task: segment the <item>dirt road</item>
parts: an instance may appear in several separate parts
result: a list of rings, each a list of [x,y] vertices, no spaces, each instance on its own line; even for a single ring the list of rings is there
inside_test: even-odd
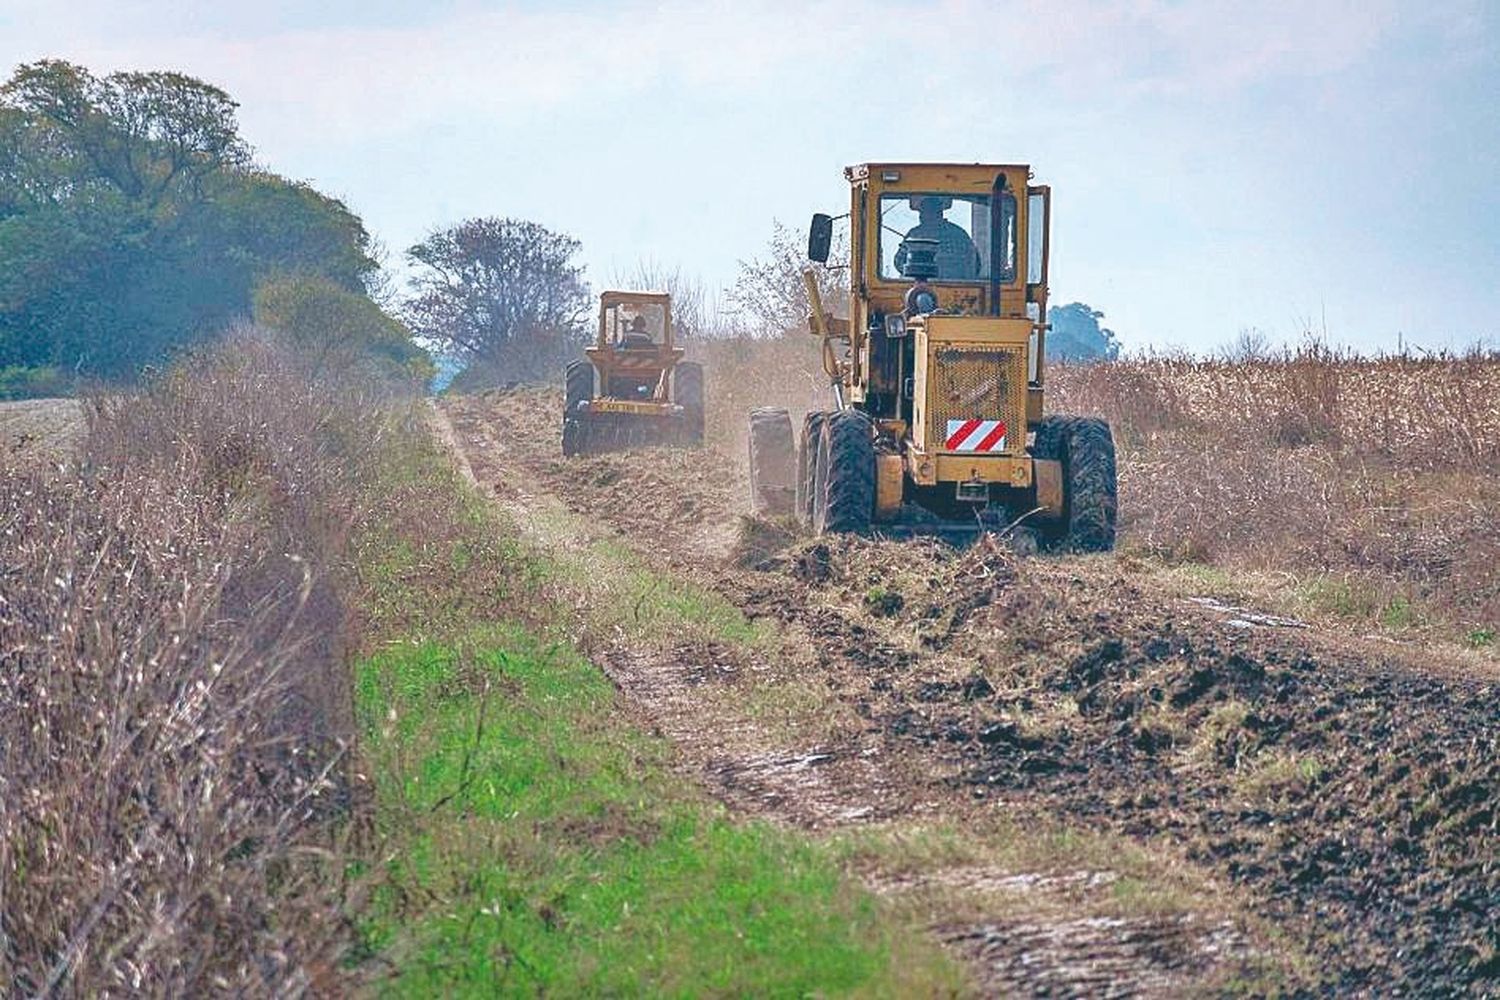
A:
[[[586,636],[591,651],[647,719],[680,746],[682,765],[736,809],[848,838],[852,866],[970,961],[983,990],[999,994],[1171,995],[1225,989],[1481,995],[1500,991],[1500,687],[1491,671],[1416,648],[1359,642],[1235,606],[1224,594],[1186,594],[1131,557],[1018,559],[993,542],[959,552],[937,544],[797,538],[787,527],[747,519],[741,462],[725,453],[659,451],[564,461],[559,455],[557,394],[531,390],[446,401],[441,413],[476,478],[537,546],[620,545],[659,575],[691,581],[766,629],[756,643],[640,641],[617,631]]]
[[[11,458],[24,460],[58,458],[66,453],[82,427],[82,413],[76,401],[65,399],[48,399],[0,403],[0,460]]]

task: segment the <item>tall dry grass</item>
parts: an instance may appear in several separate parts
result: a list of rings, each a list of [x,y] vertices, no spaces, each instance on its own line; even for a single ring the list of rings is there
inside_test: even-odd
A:
[[[1119,452],[1123,544],[1164,556],[1234,567],[1326,574],[1347,586],[1339,600],[1379,611],[1416,602],[1431,605],[1456,624],[1475,630],[1494,629],[1500,614],[1500,410],[1500,357],[1476,351],[1457,355],[1365,358],[1313,344],[1277,355],[1233,361],[1172,356],[1136,358],[1108,365],[1052,367],[1049,403],[1056,410],[1096,414],[1111,421]]]
[[[265,339],[243,333],[228,346],[164,376],[136,396],[94,399],[76,467],[0,469],[0,980],[8,993],[27,995],[272,994],[338,990],[348,911],[341,852],[352,825],[348,755],[352,738],[351,697],[343,647],[349,620],[338,586],[350,529],[363,515],[359,479],[377,459],[379,410],[350,387],[311,382],[293,359]]]

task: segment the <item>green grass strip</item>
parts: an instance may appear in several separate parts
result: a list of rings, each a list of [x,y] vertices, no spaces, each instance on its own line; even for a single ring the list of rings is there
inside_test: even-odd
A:
[[[598,670],[564,647],[543,648],[518,630],[489,628],[446,641],[396,647],[358,665],[357,710],[377,796],[376,820],[389,857],[364,929],[367,954],[386,959],[397,972],[383,986],[391,995],[874,995],[947,994],[961,988],[957,974],[930,944],[906,935],[877,900],[844,880],[828,849],[765,823],[735,823],[670,774],[668,745],[626,722],[611,686]]]

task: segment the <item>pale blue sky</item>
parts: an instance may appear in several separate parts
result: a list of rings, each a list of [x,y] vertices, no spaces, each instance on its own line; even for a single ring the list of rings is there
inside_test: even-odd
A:
[[[1362,349],[1500,339],[1500,3],[1324,0],[933,3],[826,0],[804,4],[402,3],[385,0],[216,4],[183,0],[0,0],[0,65],[63,56],[102,72],[122,68],[179,68],[223,86],[241,102],[242,129],[268,165],[344,198],[394,252],[438,225],[487,214],[527,217],[578,236],[596,286],[644,256],[723,285],[767,242],[773,218],[799,225],[812,210],[844,210],[843,165],[880,159],[1030,162],[1055,193],[1053,301],[1085,300],[1103,311],[1127,344],[1213,348],[1247,326],[1293,340],[1307,324]]]

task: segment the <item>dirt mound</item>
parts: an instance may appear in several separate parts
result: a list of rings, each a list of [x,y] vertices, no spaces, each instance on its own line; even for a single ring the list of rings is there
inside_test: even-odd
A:
[[[477,468],[499,466],[510,472],[521,468],[540,486],[561,499],[573,511],[586,514],[674,559],[700,566],[726,558],[736,542],[738,515],[747,509],[741,469],[721,452],[705,448],[654,447],[565,459],[561,453],[562,392],[554,388],[527,387],[493,391],[474,397],[457,396],[444,400],[444,407]],[[513,484],[496,481],[495,488],[503,490]]]
[[[963,641],[1004,652],[974,658],[983,668],[967,681],[938,683],[896,670],[870,689],[881,696],[871,715],[894,732],[961,757],[964,782],[1013,802],[1018,794],[1036,806],[1141,838],[1167,837],[1183,845],[1188,857],[1256,891],[1280,917],[1303,925],[1332,987],[1361,990],[1399,981],[1441,992],[1500,987],[1500,819],[1500,684],[1434,676],[1399,663],[1348,661],[1189,617],[1155,619],[1148,600],[1114,603],[1109,592],[1122,582],[1100,572],[1073,593],[1062,563],[1019,567],[1019,580],[990,594],[992,604]]]
[[[940,544],[822,538],[798,542],[760,562],[759,582],[739,585],[741,607],[803,625],[820,640],[823,666],[873,723],[959,766],[959,782],[1013,810],[1035,809],[1146,840],[1168,838],[1194,861],[1254,892],[1277,918],[1297,926],[1332,988],[1369,990],[1393,981],[1441,993],[1500,987],[1500,818],[1500,684],[1309,647],[1274,629],[1220,621],[1144,588],[1112,560],[1022,560],[995,544],[957,551]]]

